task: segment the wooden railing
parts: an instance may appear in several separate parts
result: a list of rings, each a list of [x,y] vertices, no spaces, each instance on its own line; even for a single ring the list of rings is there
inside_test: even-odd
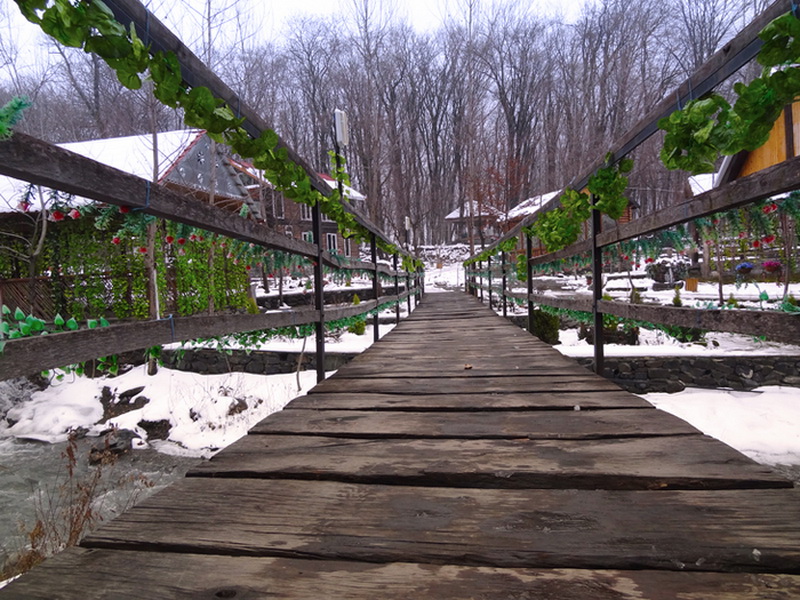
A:
[[[11,140],[0,142],[0,174],[108,204],[127,207],[161,218],[195,227],[241,241],[307,258],[314,262],[315,308],[257,314],[233,314],[174,317],[158,320],[121,323],[102,328],[74,331],[6,341],[0,360],[0,379],[29,374],[112,354],[197,338],[314,323],[316,331],[317,377],[324,379],[325,323],[374,311],[374,337],[379,337],[377,309],[385,304],[406,301],[411,312],[413,298],[418,298],[422,288],[422,273],[398,271],[398,255],[392,256],[393,266],[379,263],[377,241],[390,239],[365,216],[349,205],[344,206],[370,234],[371,261],[344,259],[323,251],[319,202],[313,209],[315,244],[297,240],[226,210],[182,196],[163,186],[107,166],[27,135],[15,133]],[[115,0],[106,3],[126,27],[133,23],[152,51],[170,49],[178,55],[187,86],[205,85],[245,119],[243,127],[254,137],[267,128],[265,122],[250,109],[171,32],[135,0]],[[326,306],[324,302],[323,265],[337,269],[372,273],[374,299],[355,306]],[[291,159],[306,170],[314,188],[322,194],[331,195],[331,188],[282,140],[278,146],[286,148]],[[404,286],[405,292],[380,297],[380,276],[392,278],[396,292]]]
[[[535,304],[592,313],[595,333],[594,367],[597,373],[603,373],[603,315],[611,315],[636,321],[768,337],[773,340],[794,343],[800,341],[800,314],[775,311],[722,309],[701,309],[626,303],[602,300],[603,271],[602,250],[612,245],[662,231],[675,226],[784,193],[800,189],[800,158],[791,158],[786,161],[716,188],[660,211],[624,224],[616,224],[603,230],[599,211],[592,211],[591,236],[559,251],[534,256],[532,239],[524,230],[541,215],[558,205],[558,196],[533,215],[529,216],[489,247],[490,251],[515,236],[525,243],[522,251],[527,258],[527,293],[509,291],[507,280],[510,265],[504,252],[466,270],[467,291],[490,301],[498,294],[505,314],[508,299],[528,302],[529,328],[533,330],[533,313]],[[755,57],[762,44],[757,35],[768,23],[788,10],[787,2],[774,3],[676,90],[667,96],[635,126],[611,146],[611,161],[619,159],[638,148],[658,130],[658,121],[689,101],[711,91]],[[587,254],[591,255],[592,296],[585,298],[565,298],[533,292],[533,268],[560,260]],[[606,163],[607,157],[598,159],[589,171],[575,178],[574,189],[583,189],[594,172]],[[499,288],[494,283],[498,277],[503,281]]]

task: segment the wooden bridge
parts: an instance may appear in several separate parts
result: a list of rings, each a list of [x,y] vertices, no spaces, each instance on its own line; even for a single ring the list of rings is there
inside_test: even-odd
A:
[[[110,599],[114,598],[457,599],[784,599],[800,597],[800,498],[789,482],[723,444],[580,367],[463,294],[428,295],[412,316],[337,374],[253,428],[249,434],[180,481],[109,523],[77,547],[49,560],[0,592],[0,598]]]

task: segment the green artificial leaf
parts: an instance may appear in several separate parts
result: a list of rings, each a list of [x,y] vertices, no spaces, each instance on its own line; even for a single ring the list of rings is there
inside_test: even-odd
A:
[[[769,296],[767,292],[766,291],[762,291],[759,295],[759,300],[762,301],[767,301],[769,298]]]
[[[30,324],[31,330],[34,332],[40,332],[44,331],[45,326],[45,322],[42,320],[38,319],[34,319]]]
[[[26,316],[24,312],[20,309],[22,308],[17,307],[14,313],[14,318],[19,322],[23,322],[26,320]]]
[[[11,308],[4,304],[2,306],[2,313],[3,315],[7,315],[11,314]]]
[[[8,322],[3,321],[1,325],[0,326],[0,330],[2,334],[7,335],[10,331],[10,326]]]
[[[22,336],[29,336],[31,333],[31,327],[29,324],[22,322],[24,323],[20,323],[19,332]]]
[[[99,325],[102,327],[106,327],[110,326],[110,324],[106,318],[102,317],[101,317],[99,321]]]
[[[60,313],[55,316],[54,321],[54,325],[58,328],[60,328],[64,326],[65,322],[64,318],[63,318],[60,314]]]
[[[75,319],[76,318],[70,318],[66,323],[67,330],[68,329],[73,331],[76,330],[80,327]]]
[[[87,322],[87,327],[90,329],[96,329],[99,325],[97,320],[93,319],[88,319]]]

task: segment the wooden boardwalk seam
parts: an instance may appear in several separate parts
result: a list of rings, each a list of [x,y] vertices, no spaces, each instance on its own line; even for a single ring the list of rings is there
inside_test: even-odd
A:
[[[429,294],[408,319],[329,379],[255,426],[248,435],[189,472],[188,476],[111,521],[76,547],[50,559],[0,592],[0,599],[216,598],[349,599],[660,600],[787,599],[800,597],[800,501],[790,482],[715,439],[582,368],[463,293]]]

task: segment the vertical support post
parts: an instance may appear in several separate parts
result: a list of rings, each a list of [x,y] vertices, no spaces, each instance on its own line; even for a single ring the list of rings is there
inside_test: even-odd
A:
[[[373,293],[376,303],[376,307],[379,300],[380,292],[380,287],[378,266],[377,257],[377,249],[376,234],[371,232],[370,236],[371,258],[374,265],[373,284]],[[376,342],[380,339],[379,332],[379,314],[376,310],[373,320],[374,341]]]
[[[483,304],[484,299],[484,293],[483,270],[483,261],[478,262],[478,269],[479,271],[477,276],[479,280],[480,299]]]
[[[393,267],[395,272],[394,277],[394,295],[399,297],[399,285],[398,264],[398,258],[397,254],[394,254],[393,259]],[[400,322],[400,305],[399,301],[395,304],[396,319],[396,323],[399,324]]]
[[[602,214],[597,210],[593,208],[592,213],[592,276],[593,298],[594,350],[594,372],[601,376],[604,371],[604,339],[603,314],[599,311],[598,304],[602,299],[602,278],[603,274],[602,253],[602,247],[597,246],[597,238],[602,230]],[[595,203],[595,198],[592,194],[591,203],[593,207]]]
[[[491,255],[487,259],[488,284],[488,298],[489,308],[492,309],[493,291],[492,289],[493,285],[492,260]]]
[[[525,250],[526,254],[527,283],[528,305],[528,330],[532,335],[534,331],[534,305],[531,299],[533,292],[533,283],[532,279],[533,273],[533,269],[531,264],[532,252],[532,240],[530,235],[526,233],[526,246]]]
[[[410,272],[406,272],[406,282],[407,304],[408,314],[410,315],[412,311],[412,295],[410,294],[411,288],[411,276]]]
[[[318,201],[312,208],[312,227],[315,244],[317,245],[317,258],[315,262],[313,271],[314,275],[315,308],[318,312],[319,318],[315,325],[316,347],[316,364],[317,382],[322,382],[325,378],[325,340],[324,336],[325,310],[324,298],[322,257],[323,251],[320,205]]]
[[[507,258],[506,253],[504,250],[501,255],[502,275],[502,292],[503,296],[502,303],[502,311],[503,317],[507,317],[507,271],[506,273],[507,265]]]

